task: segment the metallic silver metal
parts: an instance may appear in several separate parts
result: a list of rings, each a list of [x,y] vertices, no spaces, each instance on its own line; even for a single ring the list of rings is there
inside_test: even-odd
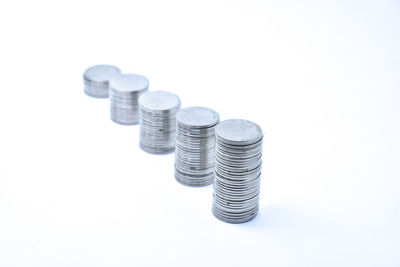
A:
[[[179,97],[175,94],[163,91],[154,91],[152,92],[148,92],[142,95],[139,99],[139,114],[140,136],[139,145],[141,149],[149,153],[156,154],[164,154],[173,152],[175,148],[176,116],[181,104]]]
[[[205,186],[211,184],[214,178],[214,173],[213,169],[214,165],[215,134],[214,129],[219,121],[219,114],[215,111],[211,109],[203,107],[189,107],[179,110],[176,116],[176,134],[175,157],[175,177],[177,181],[184,185],[196,187]]]
[[[259,201],[262,155],[262,148],[263,134],[261,128],[256,124],[247,120],[233,119],[220,122],[215,128],[216,140],[215,150],[214,181],[214,187],[212,211],[215,217],[225,222],[232,223],[241,223],[246,222],[252,219],[257,215],[259,207]]]
[[[135,74],[123,74],[118,76],[113,77],[109,82],[110,86],[109,99],[110,97],[110,116],[113,121],[120,124],[129,125],[138,124],[139,120],[139,115],[138,100],[140,96],[144,93],[148,91],[149,84],[148,79],[143,76]]]
[[[84,87],[84,92],[89,96],[97,98],[107,98],[109,95],[109,82],[113,77],[121,75],[120,69],[114,66],[110,65],[96,65],[90,67],[85,71],[83,75]]]

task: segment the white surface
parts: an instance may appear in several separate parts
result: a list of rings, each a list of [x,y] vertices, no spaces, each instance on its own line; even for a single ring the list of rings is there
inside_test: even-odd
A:
[[[331,266],[400,266],[399,168],[400,158],[400,3],[395,1],[215,1],[193,1],[90,1],[3,1],[0,5],[0,65],[1,81],[0,114],[0,266]],[[174,155],[154,156],[141,151],[138,146],[138,126],[125,127],[109,121],[108,100],[90,98],[83,93],[82,73],[88,66],[99,63],[114,64],[123,71],[142,74],[149,78],[151,90],[173,91],[182,98],[182,106],[201,105],[218,110],[222,119],[237,118],[251,119],[262,127],[265,135],[260,213],[254,221],[240,225],[230,225],[216,220],[211,213],[212,188],[188,188],[176,183],[173,174]]]

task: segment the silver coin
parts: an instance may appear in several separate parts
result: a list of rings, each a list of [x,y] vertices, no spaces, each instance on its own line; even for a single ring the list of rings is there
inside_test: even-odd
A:
[[[180,108],[181,102],[178,96],[172,93],[161,91],[156,91],[152,92],[148,92],[142,95],[139,99],[139,114],[140,136],[139,145],[141,149],[149,153],[156,154],[164,154],[173,152],[175,148],[176,118],[176,114]]]
[[[176,118],[180,125],[185,126],[191,128],[205,128],[215,126],[219,121],[219,114],[215,111],[211,109],[203,107],[199,107],[195,106],[196,107],[191,107],[185,108],[180,110],[176,116]]]
[[[143,95],[140,99],[140,105],[146,110],[160,114],[160,112],[168,112],[172,111],[172,112],[176,113],[176,110],[180,108],[180,104],[181,104],[180,100],[178,96],[172,93],[164,91],[153,91]]]
[[[230,120],[226,120],[222,122],[218,126],[215,130],[221,141],[227,144],[239,145],[241,144],[243,145],[255,143],[261,139],[263,135],[261,128],[256,124],[247,120],[237,119],[232,119]]]
[[[148,91],[149,84],[148,79],[143,76],[135,74],[123,74],[118,76],[114,77],[110,80],[110,116],[113,121],[120,124],[129,125],[138,124],[139,120],[139,107],[138,100],[141,95]]]
[[[261,175],[262,153],[262,144],[263,134],[261,128],[256,124],[246,120],[234,119],[236,120],[227,120],[220,123],[215,127],[216,140],[215,151],[213,198],[212,212],[216,218],[229,223],[244,223],[254,218],[257,214],[259,207],[260,183]]]
[[[99,98],[107,98],[109,95],[109,82],[113,77],[121,75],[120,69],[114,66],[110,65],[97,65],[89,67],[83,74],[84,86],[84,92],[88,95],[92,97]]]
[[[175,177],[177,181],[184,185],[196,187],[205,186],[211,184],[214,178],[214,174],[215,136],[214,128],[219,123],[219,114],[215,111],[211,109],[203,107],[189,107],[180,110],[176,116],[176,136],[175,159]]]

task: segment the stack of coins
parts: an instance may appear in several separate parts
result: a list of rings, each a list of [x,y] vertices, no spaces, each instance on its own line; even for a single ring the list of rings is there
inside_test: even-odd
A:
[[[139,146],[146,152],[154,154],[166,154],[174,151],[175,145],[176,119],[176,114],[180,107],[181,101],[177,95],[163,91],[156,91],[143,94],[139,99],[139,114],[140,136]]]
[[[134,124],[138,124],[139,119],[138,102],[139,96],[146,92],[148,90],[149,84],[148,79],[143,76],[135,74],[124,74],[115,77],[110,80],[110,116],[113,121],[120,124],[130,125]]]
[[[216,150],[214,171],[215,171],[214,185],[213,204],[212,211],[215,217],[225,222],[232,223],[242,223],[250,220],[256,216],[258,211],[262,155],[262,144],[263,134],[261,128],[256,124],[246,120],[233,119],[224,121],[218,124],[215,129],[216,137]]]
[[[99,98],[107,98],[109,95],[109,82],[113,77],[121,75],[120,69],[114,66],[110,65],[96,65],[91,67],[90,67],[85,71],[83,75],[84,85],[84,92],[88,95],[92,97]]]
[[[209,185],[213,182],[214,174],[214,162],[215,134],[214,129],[219,121],[219,114],[215,111],[211,109],[202,107],[189,107],[180,110],[176,116],[176,134],[175,157],[175,177],[177,181],[185,185],[197,187]]]

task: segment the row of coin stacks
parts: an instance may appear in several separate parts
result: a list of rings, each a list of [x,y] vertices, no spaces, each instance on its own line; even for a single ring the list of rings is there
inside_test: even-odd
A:
[[[175,179],[180,183],[187,186],[200,187],[212,184],[214,189],[212,212],[216,218],[229,223],[241,223],[249,221],[257,215],[259,204],[263,134],[261,128],[256,124],[247,120],[235,119],[220,122],[219,114],[214,110],[204,107],[189,107],[181,109],[181,102],[179,97],[172,93],[164,91],[149,91],[149,82],[146,77],[136,74],[122,74],[119,68],[111,65],[95,65],[87,69],[83,74],[84,86],[84,92],[89,96],[96,98],[110,98],[110,119],[121,125],[132,125],[139,124],[140,132],[139,146],[144,151],[154,154],[165,154],[175,152]]]

